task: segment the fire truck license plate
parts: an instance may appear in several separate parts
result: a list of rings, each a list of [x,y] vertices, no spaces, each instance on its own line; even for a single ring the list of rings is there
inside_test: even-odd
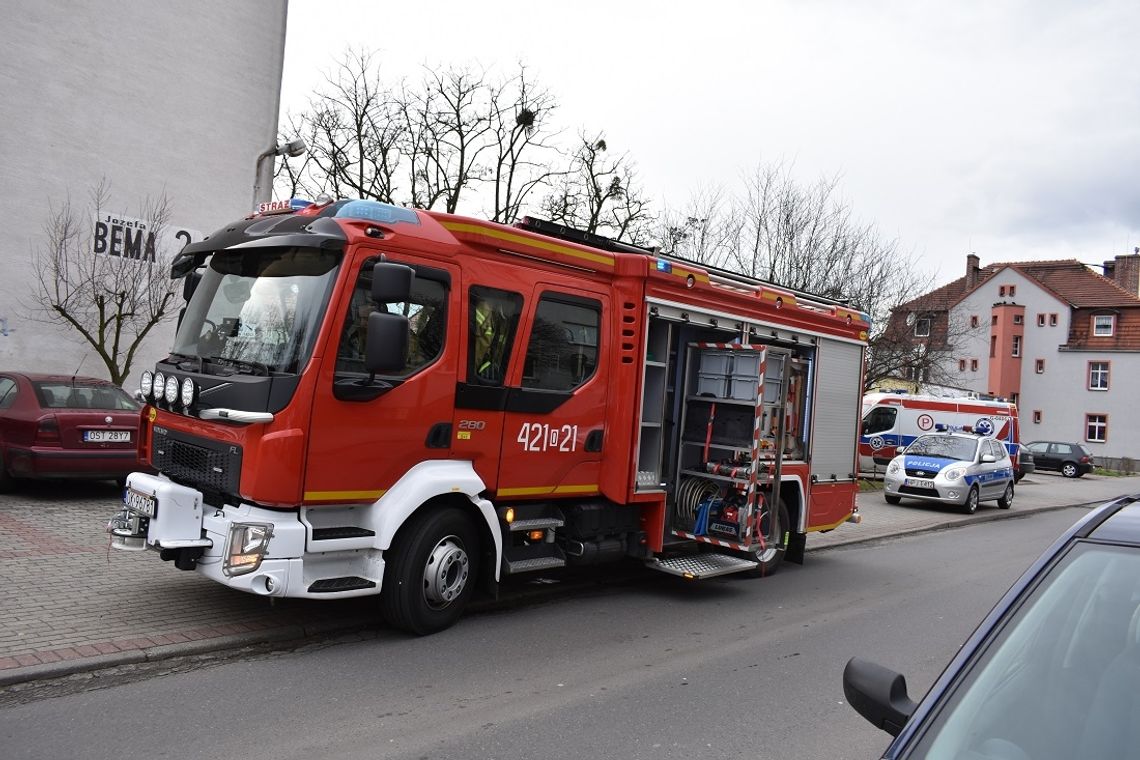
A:
[[[930,480],[906,478],[905,481],[905,485],[909,487],[932,490],[934,489],[934,483]]]
[[[154,517],[157,510],[157,501],[155,497],[150,495],[139,492],[129,488],[124,495],[124,502],[128,510],[147,517]]]

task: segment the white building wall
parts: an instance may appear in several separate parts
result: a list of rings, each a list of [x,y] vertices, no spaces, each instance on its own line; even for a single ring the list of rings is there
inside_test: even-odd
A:
[[[988,280],[951,310],[951,321],[955,326],[958,346],[947,368],[949,377],[963,387],[981,393],[988,393],[991,310],[994,304],[1004,301],[1025,305],[1020,394],[1018,402],[1022,440],[1064,440],[1084,443],[1096,457],[1140,457],[1140,428],[1135,396],[1128,388],[1129,379],[1140,373],[1140,352],[1072,351],[1067,349],[1071,314],[1069,305],[1031,279],[1013,270],[1004,270]],[[1108,391],[1088,390],[1088,361],[1110,361],[1110,382]],[[1086,414],[1108,414],[1108,440],[1103,444],[1086,442]],[[1015,296],[1002,297],[998,288],[1012,285],[1016,288]],[[978,316],[978,328],[969,328],[970,316]],[[1044,360],[1044,371],[1038,375],[1036,368],[1037,359]],[[970,371],[970,359],[978,359],[978,371]],[[966,371],[959,372],[958,359],[966,359]],[[1041,422],[1034,423],[1034,411],[1041,411]],[[1038,315],[1044,315],[1044,325],[1038,325]]]
[[[0,165],[3,169],[7,225],[0,244],[0,368],[73,373],[82,360],[82,374],[107,376],[101,360],[72,333],[36,320],[29,307],[34,289],[32,254],[42,244],[49,208],[70,198],[73,207],[85,208],[90,190],[104,178],[111,187],[110,211],[136,218],[145,199],[165,195],[172,206],[172,227],[206,234],[247,213],[251,206],[256,157],[276,139],[288,0],[198,0],[190,4],[148,0],[107,0],[97,3],[68,3],[51,0],[7,0],[0,37]],[[134,376],[165,354],[172,340],[172,322],[152,332],[131,371]]]

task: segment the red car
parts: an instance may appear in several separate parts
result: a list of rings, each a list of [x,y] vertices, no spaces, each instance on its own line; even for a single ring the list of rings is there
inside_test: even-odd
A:
[[[16,480],[48,478],[121,479],[137,468],[136,442],[138,433],[140,405],[118,386],[98,378],[9,372],[0,371],[0,491],[10,490]]]

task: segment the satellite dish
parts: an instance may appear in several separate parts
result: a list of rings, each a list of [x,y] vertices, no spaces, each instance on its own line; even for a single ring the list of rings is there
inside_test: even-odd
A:
[[[911,312],[907,314],[905,319],[907,326],[913,326],[916,319],[915,313]]]

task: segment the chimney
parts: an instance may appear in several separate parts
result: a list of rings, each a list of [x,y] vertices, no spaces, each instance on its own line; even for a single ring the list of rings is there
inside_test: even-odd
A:
[[[980,272],[980,259],[976,254],[972,253],[967,256],[966,279],[966,289],[971,290],[977,284]]]
[[[1131,255],[1117,255],[1114,262],[1106,262],[1105,271],[1105,276],[1111,278],[1120,286],[1132,294],[1140,297],[1140,254],[1135,253]]]

